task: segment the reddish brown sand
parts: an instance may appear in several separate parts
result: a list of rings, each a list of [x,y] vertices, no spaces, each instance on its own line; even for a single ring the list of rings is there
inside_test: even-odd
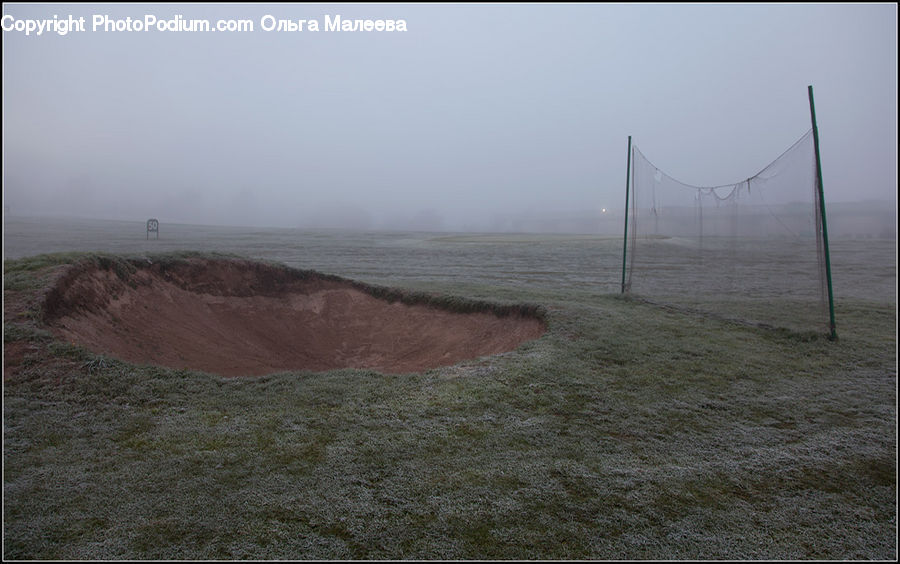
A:
[[[511,350],[545,332],[543,321],[516,313],[500,317],[491,313],[455,313],[424,305],[410,305],[378,299],[350,281],[316,275],[300,277],[294,271],[238,260],[193,259],[175,266],[148,265],[129,275],[126,282],[109,269],[77,267],[61,278],[46,300],[47,321],[55,335],[94,351],[134,363],[195,369],[226,376],[259,375],[281,371],[363,368],[389,373],[417,372]]]

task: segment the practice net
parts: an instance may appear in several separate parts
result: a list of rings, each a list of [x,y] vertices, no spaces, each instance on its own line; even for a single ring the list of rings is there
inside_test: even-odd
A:
[[[623,269],[623,292],[656,303],[710,314],[737,321],[801,331],[829,330],[830,321],[826,281],[825,252],[813,132],[809,131],[768,166],[745,180],[729,185],[704,187],[688,185],[669,176],[650,162],[636,146],[632,146],[631,192]]]

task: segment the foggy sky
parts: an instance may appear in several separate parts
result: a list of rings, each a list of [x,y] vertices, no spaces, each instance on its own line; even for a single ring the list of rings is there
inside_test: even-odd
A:
[[[3,163],[4,213],[24,215],[70,215],[101,218],[234,225],[486,230],[517,214],[622,212],[628,135],[667,174],[693,185],[734,183],[759,171],[811,128],[806,85],[814,85],[826,201],[886,200],[895,206],[897,179],[897,9],[894,4],[810,5],[521,5],[161,4],[4,5],[3,10],[17,19],[86,16],[87,32],[28,36],[16,31],[3,32]],[[126,17],[253,19],[253,33],[91,32],[92,14]],[[266,13],[280,19],[364,18],[406,20],[407,32],[265,32],[259,23]]]

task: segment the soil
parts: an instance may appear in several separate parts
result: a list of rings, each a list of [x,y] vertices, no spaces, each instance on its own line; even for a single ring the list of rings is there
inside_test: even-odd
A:
[[[94,264],[75,266],[59,277],[44,301],[45,321],[56,336],[96,352],[133,363],[199,370],[225,376],[252,376],[284,371],[350,368],[371,369],[387,373],[417,372],[511,350],[542,335],[546,326],[540,318],[520,312],[497,315],[490,311],[459,313],[427,305],[377,298],[369,287],[345,279],[240,260],[188,259],[173,265],[147,263],[127,272]]]

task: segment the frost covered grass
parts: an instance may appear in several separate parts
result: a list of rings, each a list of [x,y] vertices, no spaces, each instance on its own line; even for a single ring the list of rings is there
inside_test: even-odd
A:
[[[280,257],[281,262],[312,267],[320,256],[325,270],[377,284],[502,303],[536,302],[546,307],[547,334],[515,351],[420,374],[389,375],[351,370],[230,379],[202,373],[132,365],[53,340],[35,314],[4,317],[4,342],[16,350],[16,368],[4,373],[4,558],[19,559],[892,559],[897,556],[896,305],[892,298],[838,300],[839,340],[737,324],[620,298],[613,290],[583,283],[591,274],[562,266],[598,240],[439,241],[437,252],[420,239],[383,238],[380,246],[330,248],[324,233],[320,240],[306,239],[306,253]],[[48,269],[81,255],[5,262],[5,294],[27,305]],[[374,253],[394,249],[396,261],[373,260]],[[253,255],[253,249],[234,246],[223,250]],[[419,262],[429,249],[438,256]]]

